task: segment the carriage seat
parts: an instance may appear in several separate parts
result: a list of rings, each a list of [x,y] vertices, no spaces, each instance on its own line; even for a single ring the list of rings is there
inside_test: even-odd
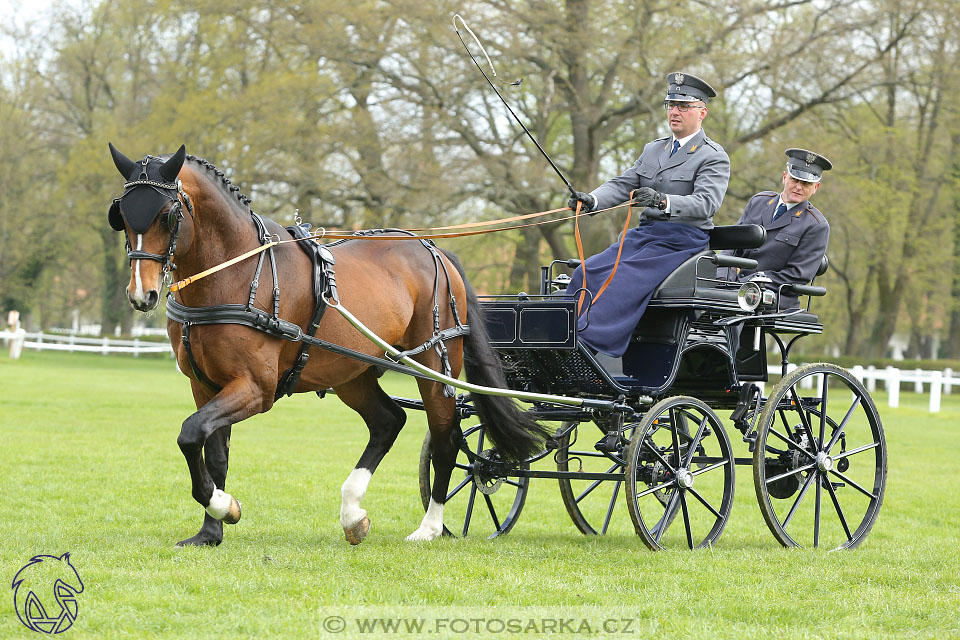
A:
[[[755,248],[761,246],[766,238],[766,229],[760,225],[731,225],[714,227],[709,233],[709,249],[688,259],[670,274],[653,293],[651,305],[656,307],[658,303],[674,303],[682,301],[705,300],[737,304],[737,290],[733,288],[721,288],[716,280],[716,266],[724,261],[746,267],[748,262],[757,263],[748,259],[717,255],[713,251]]]

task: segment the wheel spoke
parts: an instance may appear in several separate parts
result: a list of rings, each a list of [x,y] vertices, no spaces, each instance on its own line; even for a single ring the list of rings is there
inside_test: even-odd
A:
[[[474,507],[477,488],[476,484],[471,482],[471,488],[470,492],[462,530],[462,537],[467,537],[469,527],[471,520]]]
[[[688,468],[690,465],[696,449],[702,439],[708,420],[708,416],[705,414],[698,427],[697,433],[694,438],[690,443],[686,458],[683,463],[683,467]]]
[[[690,521],[687,503],[685,497],[685,491],[681,490],[678,490],[680,494],[680,499],[688,547],[692,550],[694,546]]]
[[[691,475],[696,476],[706,473],[725,466],[729,464],[729,460],[725,460],[700,469],[694,470],[696,471],[691,471]]]
[[[679,427],[677,417],[677,412],[672,408],[670,409],[671,423],[671,433],[673,448],[674,458],[679,464],[682,459],[680,455],[678,432]]]
[[[695,498],[709,510],[717,519],[721,519],[722,515],[710,504],[701,496],[701,494],[691,487],[687,491],[693,494]]]
[[[832,473],[841,479],[846,483],[852,486],[871,499],[876,500],[877,496],[859,485],[859,484],[850,479],[843,474],[835,470],[831,470],[831,474]]]
[[[655,455],[659,462],[665,466],[671,473],[675,475],[676,471],[673,466],[668,463],[666,459],[662,456],[658,450],[654,445],[651,438],[648,435],[644,440],[643,444]]]
[[[820,419],[819,438],[817,442],[818,448],[822,449],[823,447],[825,436],[827,410],[828,396],[828,383],[827,374],[825,371],[822,375],[822,391],[820,413]]]
[[[605,517],[602,529],[602,534],[606,534],[615,506],[622,480],[617,480],[608,505],[608,509]]]
[[[859,406],[861,399],[859,395],[855,397],[853,402],[847,411],[843,419],[838,426],[825,450],[828,454],[843,432],[847,423],[855,410]]]
[[[601,479],[599,479],[592,482],[575,500],[578,504],[589,494],[602,483],[605,481]],[[621,465],[615,464],[608,469],[607,469],[606,473],[610,473]]]
[[[785,530],[796,511],[811,483],[816,474],[811,474],[805,482],[800,492],[783,522],[782,528]]]
[[[813,534],[813,544],[814,548],[819,548],[820,528],[821,506],[822,482],[820,472],[816,472],[810,475],[817,477],[816,485],[815,504],[814,531]]]
[[[765,480],[765,484],[769,485],[771,483],[781,479],[787,477],[806,471],[815,467],[815,463],[802,467],[771,477]]]
[[[488,494],[483,494],[483,496],[487,506],[496,529],[498,532],[501,528],[501,525],[496,513],[496,511],[491,499]]]
[[[845,452],[841,452],[838,456],[834,456],[835,461],[843,458],[847,458],[861,452],[873,449],[879,446],[879,442],[876,442],[866,445]]]
[[[678,487],[671,496],[665,509],[662,517],[653,531],[650,532],[654,534],[654,539],[658,544],[669,525],[672,521],[677,507],[678,498],[680,491]]]
[[[637,494],[636,498],[638,499],[655,492],[669,488],[676,485],[676,480],[672,480],[648,489]]]
[[[816,443],[812,429],[810,424],[808,412],[804,407],[795,386],[790,388],[791,395],[797,407],[797,412],[799,416],[804,430],[808,438],[811,443]]]
[[[470,470],[470,466],[469,464],[456,462],[454,466],[455,466],[455,468],[463,470],[468,471]]]
[[[852,541],[852,535],[834,488],[828,477],[826,483],[825,483],[838,516],[848,539],[848,541]]]
[[[472,477],[468,476],[456,486],[453,490],[449,492],[446,498],[445,502],[449,502],[461,489],[472,481]]]
[[[807,455],[810,459],[815,460],[815,456],[795,442],[777,431],[771,427],[768,431],[786,443],[790,447]]]

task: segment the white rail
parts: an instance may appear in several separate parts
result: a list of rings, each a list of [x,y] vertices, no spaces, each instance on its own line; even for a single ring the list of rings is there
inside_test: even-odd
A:
[[[960,385],[960,379],[950,367],[940,370],[900,369],[893,367],[878,369],[871,365],[865,368],[857,365],[850,368],[851,373],[861,381],[871,393],[876,391],[878,381],[882,382],[888,395],[888,407],[898,408],[901,386],[913,384],[912,390],[917,394],[929,393],[929,411],[935,413],[941,410],[942,394],[951,394],[953,386]],[[779,376],[781,369],[779,365],[769,365],[767,374]],[[797,366],[789,365],[787,370],[791,371]]]
[[[0,331],[0,339],[9,344],[11,358],[17,358],[23,348],[38,350],[52,350],[72,352],[93,352],[105,355],[113,353],[132,354],[135,358],[141,354],[156,353],[164,353],[173,354],[172,347],[167,342],[142,341],[137,338],[130,340],[120,340],[108,338],[88,338],[72,335],[51,334],[42,332],[32,333],[20,331]]]

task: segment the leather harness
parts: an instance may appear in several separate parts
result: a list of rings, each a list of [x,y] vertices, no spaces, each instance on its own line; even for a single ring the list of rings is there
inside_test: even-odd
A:
[[[315,306],[313,315],[306,329],[279,317],[279,302],[280,290],[273,246],[260,253],[247,304],[227,304],[199,307],[184,306],[168,293],[166,311],[167,318],[182,324],[182,340],[193,375],[200,382],[216,393],[223,389],[201,370],[193,354],[190,339],[191,326],[219,324],[236,324],[249,327],[281,339],[302,344],[292,367],[281,375],[274,397],[275,401],[285,395],[292,395],[309,358],[309,348],[313,346],[386,369],[421,378],[427,377],[409,367],[398,363],[399,358],[420,353],[432,348],[440,355],[444,374],[449,376],[451,371],[444,341],[469,334],[469,326],[461,322],[450,285],[450,276],[433,242],[422,238],[416,238],[433,256],[436,271],[434,285],[433,336],[421,345],[398,355],[396,360],[373,356],[331,343],[315,336],[327,306],[326,299],[339,303],[334,269],[335,259],[329,247],[349,241],[345,239],[325,245],[310,241],[310,224],[285,227],[311,260]],[[253,306],[266,253],[270,258],[273,281],[273,314]],[[439,326],[439,286],[441,269],[446,279],[450,305],[455,323],[454,327],[441,330]],[[262,245],[269,243],[271,238],[260,216],[250,211]],[[416,236],[408,231],[393,229],[356,231],[355,238],[398,232]],[[454,388],[444,384],[444,394],[453,398]]]

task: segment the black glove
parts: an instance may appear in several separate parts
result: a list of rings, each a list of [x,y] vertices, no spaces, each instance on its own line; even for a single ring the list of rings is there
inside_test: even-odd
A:
[[[664,211],[666,207],[666,196],[649,187],[637,188],[633,193],[633,203],[639,206],[656,208]]]
[[[575,196],[571,196],[568,202],[568,207],[576,212],[577,203],[578,201],[582,203],[581,212],[586,214],[594,210],[594,197],[588,193],[576,191]]]

